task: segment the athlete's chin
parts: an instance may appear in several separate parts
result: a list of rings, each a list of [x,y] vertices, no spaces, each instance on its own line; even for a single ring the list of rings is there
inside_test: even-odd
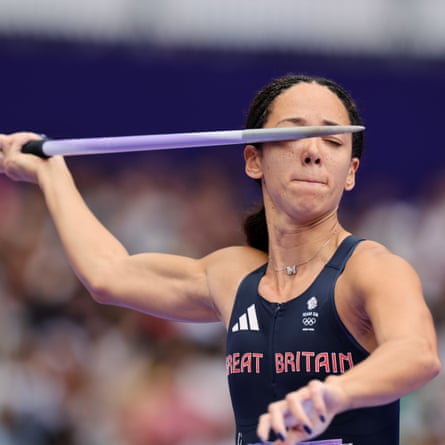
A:
[[[310,212],[313,211],[317,212],[323,208],[326,201],[326,194],[316,190],[308,191],[303,192],[296,190],[293,194],[292,200],[295,206],[302,211]]]

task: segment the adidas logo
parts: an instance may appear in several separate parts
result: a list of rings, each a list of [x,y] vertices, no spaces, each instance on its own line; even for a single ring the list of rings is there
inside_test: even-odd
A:
[[[259,327],[254,304],[253,304],[247,308],[247,312],[242,314],[239,318],[239,321],[232,326],[232,332],[237,332],[241,330],[248,331],[259,331]]]

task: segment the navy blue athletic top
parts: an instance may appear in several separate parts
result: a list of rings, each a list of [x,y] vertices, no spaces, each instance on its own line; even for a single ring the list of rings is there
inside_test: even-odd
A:
[[[360,239],[349,235],[341,244],[335,253],[308,289],[296,298],[284,303],[272,303],[259,296],[258,285],[266,270],[267,265],[262,266],[245,277],[238,289],[227,334],[226,368],[236,424],[237,445],[259,442],[256,431],[259,416],[267,411],[268,404],[305,385],[312,379],[324,380],[329,374],[341,374],[368,357],[369,353],[353,338],[340,319],[335,306],[334,297],[335,284]],[[358,445],[397,445],[399,441],[399,400],[387,405],[348,411],[335,417],[326,431],[317,439],[342,438],[343,442]]]

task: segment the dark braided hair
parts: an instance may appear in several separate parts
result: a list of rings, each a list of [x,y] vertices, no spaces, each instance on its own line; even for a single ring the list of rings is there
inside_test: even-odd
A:
[[[314,83],[326,87],[336,95],[342,102],[348,113],[351,125],[363,125],[362,119],[355,103],[347,91],[333,81],[322,77],[316,77],[298,74],[289,74],[274,80],[257,93],[252,102],[249,108],[245,124],[245,128],[251,129],[258,128],[263,128],[271,111],[271,106],[275,99],[282,93],[294,85],[301,83]],[[268,235],[264,204],[259,209],[247,216],[244,222],[244,230],[248,245],[268,253]],[[352,157],[360,159],[364,148],[364,137],[363,132],[352,133]],[[256,147],[261,148],[259,143]]]

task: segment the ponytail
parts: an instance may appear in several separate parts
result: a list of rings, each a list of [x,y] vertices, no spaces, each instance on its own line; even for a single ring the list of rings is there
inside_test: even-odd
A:
[[[244,230],[246,237],[247,242],[249,246],[253,247],[262,251],[268,254],[268,245],[269,241],[267,227],[264,204],[260,208],[247,216],[244,222]]]

